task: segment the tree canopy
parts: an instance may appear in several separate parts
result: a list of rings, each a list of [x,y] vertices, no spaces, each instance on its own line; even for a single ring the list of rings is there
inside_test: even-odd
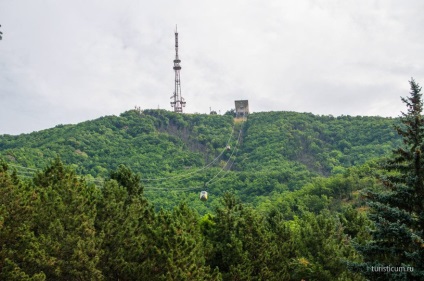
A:
[[[403,141],[402,145],[394,151],[392,157],[387,160],[382,167],[384,171],[381,175],[382,189],[375,191],[369,191],[367,195],[370,209],[369,216],[373,223],[372,238],[364,244],[359,244],[357,248],[364,258],[364,263],[354,264],[353,268],[358,270],[373,280],[423,280],[424,276],[424,203],[423,199],[424,193],[424,157],[422,153],[424,146],[424,120],[422,115],[423,105],[421,87],[412,79],[410,83],[411,90],[409,96],[401,99],[407,106],[407,112],[403,113],[399,124],[396,128]]]
[[[245,122],[235,122],[231,111],[224,115],[212,114],[178,114],[161,110],[130,110],[118,116],[108,116],[74,125],[59,125],[52,129],[16,136],[0,135],[0,280],[173,280],[364,280],[368,278],[375,280],[422,280],[423,248],[423,190],[424,182],[422,102],[419,85],[411,80],[411,96],[402,99],[408,110],[400,118],[329,116],[290,112],[264,112],[251,114]],[[382,274],[368,270],[385,266],[414,268],[413,272]],[[199,193],[202,189],[210,194],[208,202],[199,200]]]

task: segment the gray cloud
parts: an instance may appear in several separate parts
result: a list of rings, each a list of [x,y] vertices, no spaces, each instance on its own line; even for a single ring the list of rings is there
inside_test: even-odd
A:
[[[249,99],[253,111],[285,110],[329,114],[398,116],[403,107],[398,97],[408,95],[408,80],[412,77],[423,84],[424,76],[422,47],[424,43],[421,28],[424,23],[424,3],[418,0],[398,1],[393,0],[360,2],[352,0],[288,1],[263,1],[253,0],[200,2],[187,0],[175,1],[160,0],[152,2],[131,0],[117,1],[28,1],[3,1],[0,5],[0,16],[3,39],[0,43],[0,96],[4,108],[0,113],[0,133],[16,134],[51,127],[60,123],[74,123],[105,115],[118,114],[135,106],[171,109],[169,103],[173,90],[174,27],[177,23],[180,36],[180,46],[182,90],[187,102],[187,112],[208,112],[210,107],[223,113],[232,107],[235,99]]]

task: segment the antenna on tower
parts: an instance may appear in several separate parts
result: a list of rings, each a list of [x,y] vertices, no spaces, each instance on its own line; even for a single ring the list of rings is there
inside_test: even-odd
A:
[[[175,34],[175,47],[176,55],[174,60],[174,64],[173,68],[175,73],[175,83],[174,92],[171,98],[174,101],[171,101],[171,107],[175,108],[174,109],[174,112],[178,112],[182,113],[183,111],[183,107],[185,107],[186,103],[184,99],[181,95],[181,89],[180,72],[181,68],[180,64],[181,60],[179,59],[178,52],[178,36],[177,27],[176,25]]]

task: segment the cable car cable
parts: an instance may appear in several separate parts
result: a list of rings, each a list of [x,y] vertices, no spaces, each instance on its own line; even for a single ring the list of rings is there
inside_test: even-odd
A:
[[[229,138],[225,149],[223,149],[221,153],[207,165],[197,170],[190,172],[186,174],[168,177],[149,179],[141,179],[141,181],[156,181],[176,178],[181,177],[185,177],[199,172],[209,167],[215,163],[223,154],[228,148],[230,142],[234,134],[235,124],[234,124]],[[231,158],[234,154],[237,149],[241,137],[242,129],[240,129],[239,135],[234,149],[229,159],[221,170],[210,179],[206,184],[212,184],[214,179],[221,173],[228,164]],[[149,187],[144,186],[144,190],[171,190],[176,191],[193,190],[203,188],[201,187],[177,188],[174,189],[172,188]],[[40,169],[31,168],[17,165],[8,163],[7,165],[14,167],[20,168],[28,171],[22,173],[35,173],[40,171]],[[85,178],[82,176],[78,178],[84,178],[88,182],[101,183],[105,184],[103,183],[107,180],[99,179],[91,179]],[[23,177],[28,178],[32,177],[27,174],[25,175],[20,175]],[[230,166],[230,170],[231,168],[234,162]],[[222,177],[216,181],[218,181],[224,177]]]
[[[144,186],[144,191],[151,190],[172,191],[192,191],[200,189],[204,189],[204,186],[191,187],[179,188],[156,187],[152,186]],[[225,175],[217,180],[215,182],[214,180],[218,175],[222,173],[222,172],[228,164],[232,157],[238,149],[238,147],[241,137],[242,129],[241,129],[238,136],[237,141],[232,153],[223,168],[216,174],[207,182],[206,181],[205,185],[210,185],[220,180],[225,177]],[[234,163],[234,162],[230,165],[230,170]],[[228,173],[229,169],[225,172]]]
[[[235,126],[234,124],[229,138],[226,144],[226,148],[222,150],[222,152],[214,159],[210,163],[199,169],[185,174],[172,176],[159,178],[151,178],[141,179],[141,181],[159,181],[169,179],[184,177],[197,173],[213,165],[224,153],[227,149],[228,145],[230,142],[234,134],[234,130]]]

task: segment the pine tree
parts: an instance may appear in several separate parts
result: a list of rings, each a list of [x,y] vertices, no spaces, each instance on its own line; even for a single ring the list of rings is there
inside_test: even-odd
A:
[[[96,200],[99,191],[93,186],[87,185],[84,180],[77,177],[74,171],[64,166],[60,160],[56,159],[53,163],[42,172],[35,176],[33,183],[33,188],[39,198],[35,207],[34,224],[32,228],[33,236],[27,239],[32,239],[31,247],[26,250],[26,261],[29,267],[44,272],[48,280],[103,280],[102,274],[97,266],[100,257],[99,242],[94,225],[96,213]]]
[[[298,247],[295,240],[295,232],[291,229],[292,221],[286,221],[283,214],[274,210],[267,215],[267,224],[271,237],[269,255],[273,258],[268,264],[269,269],[273,272],[274,280],[292,280],[291,275],[293,275],[293,267],[291,263],[296,257],[296,250]]]
[[[218,267],[223,276],[223,280],[275,280],[273,274],[268,266],[273,257],[270,256],[270,238],[269,233],[265,227],[265,220],[253,209],[242,204],[233,194],[225,193],[223,197],[223,206],[216,209],[216,216],[212,217],[212,227],[206,231],[205,235],[211,244],[212,249],[207,255],[207,263],[213,268]]]
[[[143,195],[143,187],[140,182],[140,176],[132,172],[131,169],[122,164],[121,164],[116,171],[112,171],[110,174],[110,179],[116,180],[119,184],[119,185],[124,187],[127,191],[129,196],[128,199],[131,200],[131,198],[141,196]]]
[[[369,217],[374,222],[374,227],[371,233],[372,239],[363,245],[356,245],[363,258],[363,264],[351,264],[352,269],[361,271],[363,275],[371,280],[424,280],[424,154],[424,120],[422,115],[423,105],[421,87],[412,79],[410,83],[410,96],[401,100],[407,105],[407,112],[402,114],[399,125],[395,128],[403,140],[403,145],[394,151],[392,156],[382,167],[385,172],[381,177],[383,187],[381,191],[368,192],[368,196],[370,211]]]
[[[150,240],[152,247],[149,247],[150,258],[146,263],[146,272],[144,276],[146,280],[194,280],[192,281],[203,280],[217,281],[222,280],[218,270],[211,272],[209,266],[205,265],[205,257],[201,233],[197,215],[183,202],[171,212],[162,210],[158,213],[156,224]]]
[[[143,195],[139,177],[128,168],[122,165],[117,170],[111,173],[111,179],[107,181],[101,191],[102,193],[97,205],[98,211],[96,221],[96,229],[102,236],[102,240],[101,247],[103,254],[99,265],[104,275],[106,280],[136,280],[143,276],[145,269],[144,264],[149,257],[147,247],[150,243],[147,238],[152,229],[155,217],[152,209],[147,203]]]
[[[31,225],[33,225],[34,205],[33,203],[36,198],[35,194],[29,191],[18,179],[15,173],[10,173],[8,166],[4,163],[0,163],[0,280],[38,281],[45,280],[45,276],[43,272],[28,268],[25,261],[26,257],[25,249],[29,246],[26,237],[32,237]]]
[[[292,280],[319,280],[323,281],[342,280],[363,280],[363,277],[356,273],[349,272],[346,267],[344,260],[348,258],[352,259],[357,257],[353,247],[349,243],[349,238],[343,231],[343,227],[339,220],[327,211],[325,211],[318,215],[310,213],[306,213],[300,218],[296,218],[292,221],[293,235],[293,242],[296,248],[296,257],[291,264],[292,270]]]

